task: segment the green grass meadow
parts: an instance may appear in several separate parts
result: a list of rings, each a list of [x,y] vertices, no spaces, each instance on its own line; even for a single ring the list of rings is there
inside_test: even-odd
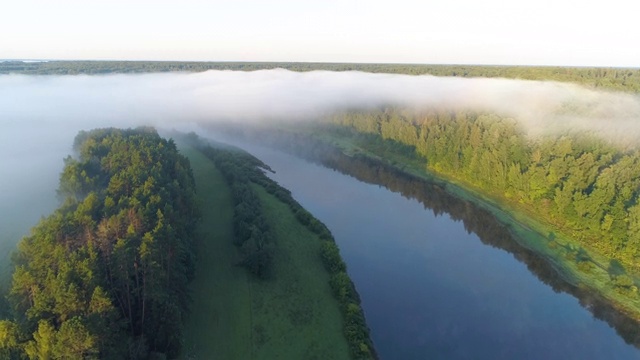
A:
[[[275,251],[272,275],[266,280],[255,279],[244,268],[233,265],[238,254],[233,242],[233,203],[229,188],[213,163],[197,150],[182,146],[181,151],[191,161],[202,211],[202,220],[199,230],[201,240],[196,276],[191,286],[193,299],[192,313],[186,322],[183,359],[349,359],[349,349],[342,330],[343,322],[338,303],[331,294],[328,274],[321,263],[320,250],[321,240],[298,222],[288,207],[256,184],[255,189],[260,197],[265,215],[275,234]]]
[[[273,273],[270,279],[263,281],[252,278],[251,284],[254,331],[258,332],[253,344],[256,349],[256,359],[349,359],[348,345],[343,335],[343,322],[338,303],[333,297],[329,284],[329,276],[322,263],[320,255],[321,239],[298,222],[288,206],[257,185],[254,188],[260,197],[266,217],[275,234],[276,244]]]
[[[251,341],[251,297],[247,274],[243,269],[233,266],[236,250],[232,242],[233,232],[232,224],[233,210],[233,203],[230,191],[222,176],[212,163],[204,155],[192,148],[184,148],[181,152],[190,159],[195,179],[202,216],[198,231],[200,240],[198,258],[195,278],[191,285],[193,302],[191,314],[186,323],[183,359],[250,359],[252,354]]]

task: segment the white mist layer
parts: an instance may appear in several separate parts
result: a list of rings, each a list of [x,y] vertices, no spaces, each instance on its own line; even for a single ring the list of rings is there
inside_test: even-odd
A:
[[[0,76],[0,120],[6,128],[7,122],[38,124],[50,123],[59,126],[88,129],[97,126],[133,126],[143,124],[177,127],[181,124],[227,120],[245,122],[312,119],[335,110],[351,108],[371,108],[384,105],[406,106],[417,109],[438,107],[491,112],[515,118],[532,134],[561,130],[590,131],[625,142],[640,139],[640,97],[629,94],[597,91],[566,83],[478,78],[463,78],[318,71],[301,73],[278,69],[250,72],[220,71],[131,75],[83,76],[26,76],[16,75]]]

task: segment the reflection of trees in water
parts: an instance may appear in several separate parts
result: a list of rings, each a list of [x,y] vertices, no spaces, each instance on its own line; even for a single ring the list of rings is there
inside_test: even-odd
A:
[[[264,137],[256,140],[281,149],[353,177],[361,181],[382,186],[407,198],[417,200],[436,215],[447,214],[454,220],[463,222],[465,230],[477,234],[483,243],[509,252],[518,260],[526,265],[531,272],[556,292],[566,292],[577,298],[582,306],[590,311],[596,318],[606,321],[628,343],[640,348],[640,324],[620,311],[616,309],[601,296],[582,286],[570,284],[561,278],[551,264],[531,250],[519,244],[513,237],[507,226],[501,223],[488,211],[468,201],[460,199],[446,192],[442,184],[431,183],[425,180],[402,172],[381,162],[362,156],[348,156],[332,146],[306,136],[286,134],[288,135],[275,135],[266,141]]]

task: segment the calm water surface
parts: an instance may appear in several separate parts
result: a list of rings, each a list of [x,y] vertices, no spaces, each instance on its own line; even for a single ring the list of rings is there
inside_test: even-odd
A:
[[[597,319],[579,304],[576,298],[565,293],[558,293],[542,282],[511,254],[504,250],[483,244],[476,234],[467,232],[462,222],[453,220],[446,212],[438,216],[416,200],[408,199],[381,186],[368,184],[328,168],[314,164],[279,151],[242,143],[245,149],[269,165],[277,173],[269,175],[289,190],[301,204],[329,227],[339,245],[351,276],[362,298],[362,304],[376,349],[383,359],[640,359],[640,351],[624,342],[606,322]]]

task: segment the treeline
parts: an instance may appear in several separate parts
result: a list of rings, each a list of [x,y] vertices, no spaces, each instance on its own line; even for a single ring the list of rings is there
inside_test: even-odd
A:
[[[438,111],[418,113],[409,113],[390,108],[380,111],[344,113],[333,117],[334,131],[345,131],[359,139],[360,145],[378,152],[382,143],[389,143],[410,158],[420,157],[428,169],[471,186],[492,197],[507,203],[551,225],[560,232],[576,240],[585,247],[611,259],[615,259],[636,273],[640,270],[640,205],[638,201],[640,190],[640,150],[621,151],[593,137],[569,135],[531,139],[522,132],[513,119],[479,113]],[[629,291],[635,290],[634,284],[626,276],[619,279]]]
[[[274,247],[273,234],[265,218],[259,197],[252,188],[252,181],[262,174],[260,168],[267,168],[264,164],[254,157],[238,150],[225,150],[209,147],[201,147],[201,152],[210,159],[220,171],[230,188],[234,204],[233,224],[234,236],[234,244],[240,249],[241,257],[238,263],[260,278],[269,277],[273,258]]]
[[[188,160],[179,154],[174,143],[161,138],[152,128],[140,128],[132,130],[103,129],[79,133],[74,144],[77,158],[67,157],[60,181],[59,194],[64,204],[51,215],[41,221],[19,245],[15,258],[15,270],[9,297],[13,313],[13,319],[0,321],[0,358],[57,359],[134,359],[156,357],[175,357],[181,348],[183,319],[188,314],[189,300],[187,285],[193,276],[195,260],[194,231],[198,216],[195,198],[195,186]]]
[[[262,210],[256,195],[251,188],[252,184],[260,186],[290,208],[297,220],[312,232],[318,234],[323,242],[321,246],[321,257],[324,265],[330,275],[330,284],[336,298],[339,302],[344,319],[344,333],[354,359],[369,359],[376,358],[375,352],[360,304],[360,299],[354,285],[346,272],[346,266],[341,257],[334,239],[327,227],[307,211],[292,197],[290,192],[265,175],[264,171],[271,171],[268,167],[256,158],[239,150],[205,146],[199,149],[216,164],[233,189],[236,210],[234,218],[237,245],[242,240],[251,243],[248,253],[244,248],[242,263],[257,275],[261,275],[266,271],[272,258],[271,251],[277,251],[276,244],[269,246],[271,239],[268,224],[261,225],[265,218],[260,214]],[[257,273],[252,260],[256,258],[263,259],[258,262],[267,266]],[[266,251],[260,249],[254,239],[263,239],[264,235]],[[252,234],[264,234],[253,237],[237,239],[238,234]],[[243,221],[248,217],[257,220],[256,222]],[[253,214],[251,217],[237,214]]]
[[[59,61],[37,62],[6,61],[0,63],[0,74],[17,73],[35,75],[50,75],[128,73],[171,72],[177,71],[190,72],[199,72],[209,70],[225,70],[250,71],[280,68],[301,72],[317,70],[338,71],[354,71],[416,75],[432,75],[436,76],[506,78],[533,80],[548,80],[578,83],[591,87],[640,93],[640,68],[599,68],[544,66],[509,66],[396,64],[322,63],[260,62],[172,62],[150,61]]]

